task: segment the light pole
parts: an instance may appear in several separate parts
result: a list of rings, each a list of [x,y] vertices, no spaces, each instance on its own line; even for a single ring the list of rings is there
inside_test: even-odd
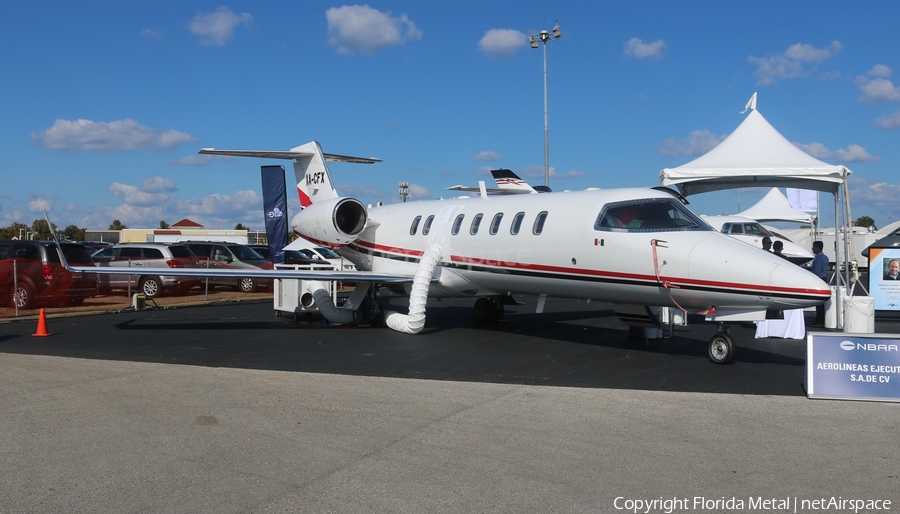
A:
[[[548,117],[547,68],[547,42],[558,40],[562,36],[557,22],[551,32],[543,30],[536,34],[529,36],[529,41],[532,48],[538,48],[539,44],[536,38],[543,42],[543,82],[544,104],[544,185],[549,187],[549,140]]]
[[[409,191],[409,186],[407,182],[399,182],[399,192],[402,202],[406,202],[410,196]]]

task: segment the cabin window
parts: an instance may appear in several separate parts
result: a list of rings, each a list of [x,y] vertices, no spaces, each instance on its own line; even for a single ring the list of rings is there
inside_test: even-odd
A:
[[[458,234],[464,219],[464,214],[459,214],[455,219],[451,231],[452,235],[456,235]]]
[[[533,235],[539,235],[542,233],[544,226],[548,213],[547,211],[541,211],[537,216],[534,223],[533,228]]]
[[[410,235],[415,235],[417,231],[419,223],[420,223],[422,216],[416,216],[411,225],[410,230]]]
[[[422,233],[423,235],[427,235],[430,231],[431,225],[434,219],[434,215],[431,215],[427,217],[423,226]]]
[[[470,235],[476,235],[481,221],[483,217],[483,213],[477,213],[473,218],[470,228]]]
[[[510,231],[511,235],[516,235],[519,233],[523,219],[524,219],[525,213],[523,212],[519,212],[514,217],[510,227]]]
[[[499,229],[500,223],[503,217],[503,213],[497,213],[492,220],[489,232],[492,235],[496,235]]]
[[[678,202],[668,198],[653,198],[612,203],[605,206],[595,224],[595,230],[638,232],[647,232],[697,230],[712,230],[712,228]]]

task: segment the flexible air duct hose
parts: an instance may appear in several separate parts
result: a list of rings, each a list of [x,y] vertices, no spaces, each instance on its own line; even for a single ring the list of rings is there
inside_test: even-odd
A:
[[[309,288],[319,311],[327,321],[334,323],[346,324],[354,322],[354,311],[347,309],[343,309],[335,306],[327,288],[325,283],[318,281],[310,281]]]
[[[385,322],[389,328],[404,333],[415,334],[421,331],[425,322],[425,307],[434,268],[441,257],[442,249],[439,244],[433,244],[425,253],[421,259],[414,278],[409,301],[409,314],[405,315],[392,311],[385,311]]]

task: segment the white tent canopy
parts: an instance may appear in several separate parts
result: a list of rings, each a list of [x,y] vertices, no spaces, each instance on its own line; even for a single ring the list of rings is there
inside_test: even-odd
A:
[[[814,158],[798,148],[785,138],[756,110],[755,105],[744,121],[720,144],[705,154],[690,162],[676,168],[664,168],[660,175],[662,185],[667,186],[675,185],[684,196],[698,193],[737,188],[766,186],[799,188],[836,193],[851,171],[843,166],[829,164]]]
[[[698,193],[730,189],[752,187],[784,187],[813,190],[832,193],[835,201],[835,226],[839,227],[838,205],[842,202],[843,225],[841,233],[845,235],[850,232],[850,210],[847,179],[851,171],[843,165],[831,165],[817,159],[802,151],[781,135],[756,109],[756,92],[745,107],[751,111],[737,128],[717,146],[705,154],[690,162],[676,168],[666,168],[660,172],[662,186],[676,186],[684,197]],[[842,263],[849,262],[847,256],[852,254],[850,238],[843,237],[843,253],[836,251],[836,269],[842,269]],[[845,276],[844,285],[849,285],[850,265],[843,267]],[[837,327],[843,328],[843,312],[839,308]],[[837,288],[837,304],[841,305],[840,288]]]
[[[751,207],[736,215],[762,222],[783,221],[805,223],[812,223],[813,215],[792,208],[788,199],[778,188],[773,187],[761,200]]]

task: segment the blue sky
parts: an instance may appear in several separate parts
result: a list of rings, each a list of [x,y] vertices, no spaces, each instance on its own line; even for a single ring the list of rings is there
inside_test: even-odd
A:
[[[325,152],[382,158],[376,165],[333,164],[330,169],[341,193],[367,202],[398,202],[397,183],[409,181],[414,198],[450,197],[447,186],[490,180],[489,168],[508,167],[535,184],[543,183],[543,111],[542,52],[529,47],[526,37],[559,22],[563,36],[548,45],[551,186],[554,190],[658,185],[660,169],[681,165],[704,153],[740,124],[745,103],[757,91],[759,112],[788,139],[826,162],[844,164],[853,171],[850,184],[852,216],[870,215],[880,227],[900,219],[900,50],[900,2],[777,1],[731,2],[539,2],[527,1],[449,2],[392,1],[357,4],[309,0],[302,2],[13,2],[0,19],[0,65],[3,99],[0,103],[0,225],[34,222],[46,207],[56,225],[105,229],[115,218],[131,227],[153,227],[189,218],[210,228],[263,227],[259,166],[285,162],[198,157],[199,148],[282,150],[317,139]],[[690,204],[700,214],[734,213],[751,206],[766,190],[742,190],[695,195]],[[832,225],[828,198],[821,217]],[[290,210],[300,207],[290,187]]]

